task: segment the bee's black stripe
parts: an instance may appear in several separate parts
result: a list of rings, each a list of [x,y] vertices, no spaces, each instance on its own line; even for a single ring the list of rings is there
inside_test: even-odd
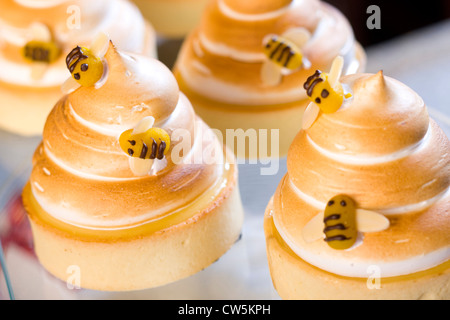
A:
[[[158,153],[158,157],[156,157],[160,160],[162,160],[164,157],[164,152],[166,147],[166,143],[163,141],[162,140],[159,146]]]
[[[72,74],[74,70],[77,65],[80,61],[88,58],[88,57],[82,54],[76,56],[70,61],[71,65],[67,67]],[[75,62],[72,61],[76,60],[75,61]]]
[[[282,42],[280,42],[276,48],[272,51],[270,58],[273,59],[280,48],[281,49],[285,44]]]
[[[286,45],[281,52],[278,58],[278,61],[281,62],[286,52],[290,51],[290,50],[289,46]]]
[[[287,45],[286,45],[285,49],[284,47],[278,59],[279,62],[282,62],[283,58],[285,58],[284,66],[286,67],[288,64],[291,58],[294,54],[291,48]]]
[[[25,56],[33,60],[33,61],[50,62],[50,54],[49,50],[45,49],[46,48],[36,47],[34,48],[27,45],[25,48]]]
[[[78,46],[75,48],[67,55],[66,60],[66,64],[69,65],[69,61],[73,58],[73,56],[79,52],[81,48]]]
[[[339,214],[334,214],[330,215],[324,218],[323,222],[325,223],[330,220],[337,220],[341,218],[341,215]]]
[[[71,61],[72,61],[74,57],[80,53],[81,52],[81,48],[78,46],[75,48],[67,55],[66,60],[66,64],[69,68],[70,62]]]
[[[336,241],[341,241],[348,240],[352,239],[343,235],[337,235],[339,236],[328,237],[323,240],[327,242]]]
[[[287,57],[285,62],[284,67],[287,67],[291,59],[294,55],[294,52],[291,50],[290,50]]]
[[[328,226],[325,228],[324,228],[323,232],[325,233],[329,231],[336,230],[345,230],[347,229],[344,224],[339,223],[339,224],[334,225],[332,226]]]
[[[146,142],[143,142],[143,146],[140,156],[141,159],[145,159],[146,156],[148,151],[148,146],[144,143]]]
[[[157,145],[156,141],[152,138],[153,142],[152,143],[152,151],[150,156],[150,160],[151,158],[152,160],[156,158],[157,154]]]
[[[79,61],[89,58],[85,55],[84,55],[82,51],[80,46],[78,46],[72,50],[68,55],[66,58],[66,63],[67,67],[71,73],[73,72]]]
[[[320,77],[321,73],[319,70],[316,70],[316,72],[314,74],[307,78],[306,82],[304,84],[304,89],[306,90],[310,87],[311,83],[313,80],[314,79]]]
[[[307,90],[307,95],[310,96],[311,96],[314,89],[314,88],[318,83],[323,82],[323,79],[322,78],[318,78],[314,80]]]

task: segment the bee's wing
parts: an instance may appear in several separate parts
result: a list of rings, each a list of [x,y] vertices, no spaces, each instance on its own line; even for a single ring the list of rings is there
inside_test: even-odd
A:
[[[320,212],[320,213],[313,217],[305,226],[302,231],[302,235],[305,242],[309,243],[322,239],[324,236],[323,230],[324,226],[324,221],[323,223],[324,216],[324,212]]]
[[[51,33],[49,29],[45,24],[38,22],[34,22],[30,27],[31,36],[33,40],[35,40],[47,42],[51,41],[52,37]]]
[[[298,27],[300,28],[293,28],[286,31],[282,36],[293,43],[294,44],[300,49],[308,42],[311,37],[311,34],[307,29]]]
[[[110,38],[109,37],[106,33],[102,32],[101,32],[96,35],[96,36],[91,44],[90,51],[96,56],[100,58],[103,58],[107,51],[108,50]]]
[[[358,60],[355,59],[349,64],[345,71],[345,74],[353,74],[357,73],[360,68],[361,64]]]
[[[261,68],[261,79],[265,85],[270,86],[274,86],[278,85],[281,81],[282,77],[281,70],[281,68],[271,61],[269,60],[265,60]]]
[[[151,175],[155,175],[160,171],[167,167],[167,159],[165,156],[162,160],[154,161],[150,171],[149,174]]]
[[[61,89],[61,90],[64,94],[68,94],[78,89],[81,85],[71,77],[70,77],[62,84]]]
[[[382,231],[388,228],[390,224],[389,220],[383,215],[379,213],[372,211],[361,209],[357,209],[356,214],[357,228],[359,232],[365,232],[363,233],[372,232],[377,232]]]
[[[154,161],[150,159],[143,159],[135,157],[129,157],[129,164],[130,168],[134,175],[139,176],[145,176],[149,174],[152,168]]]
[[[304,113],[302,121],[302,129],[305,130],[309,129],[313,124],[319,115],[320,109],[315,103],[311,102],[307,107]]]
[[[137,124],[132,133],[133,134],[138,134],[143,133],[147,131],[152,128],[155,121],[155,118],[151,116],[149,116],[144,118]]]
[[[42,78],[47,70],[48,68],[48,64],[44,62],[33,62],[33,63],[31,66],[31,76],[33,80],[37,80],[42,79]]]
[[[329,82],[331,87],[334,88],[336,85],[341,76],[343,69],[344,64],[344,60],[342,56],[337,56],[333,61],[329,74],[328,79]]]

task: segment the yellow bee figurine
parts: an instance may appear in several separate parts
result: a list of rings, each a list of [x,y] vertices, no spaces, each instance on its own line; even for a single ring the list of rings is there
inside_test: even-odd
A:
[[[150,174],[154,174],[163,169],[167,164],[167,160],[165,156],[168,152],[171,146],[171,140],[169,134],[163,129],[153,127],[155,120],[151,115],[141,120],[134,129],[127,130],[120,135],[119,142],[121,148],[129,157],[129,163],[131,171],[137,176],[145,176]]]
[[[333,113],[337,111],[341,106],[344,100],[344,94],[342,85],[338,82],[334,88],[333,88],[328,80],[329,79],[329,75],[318,70],[314,74],[308,78],[304,85],[304,89],[307,90],[307,94],[310,100],[316,104],[320,109],[324,113]]]
[[[91,50],[87,48],[83,47],[77,46],[68,55],[66,59],[66,64],[73,78],[82,86],[87,87],[95,85],[103,76],[104,68],[101,58],[95,56]]]
[[[109,37],[104,33],[99,33],[92,42],[90,48],[82,47],[78,46],[71,51],[66,58],[66,64],[71,74],[71,75],[62,85],[61,89],[63,93],[68,94],[76,90],[82,86],[86,87],[95,86],[104,76],[105,71],[103,59],[109,47],[110,41]]]
[[[170,136],[166,131],[160,128],[151,128],[143,133],[133,134],[134,129],[127,130],[120,135],[119,142],[122,150],[132,157],[137,157],[141,159],[145,159],[156,160],[154,159],[162,160],[167,153],[170,147]]]
[[[34,40],[27,42],[23,49],[22,53],[25,59],[30,62],[38,62],[51,63],[57,60],[61,53],[61,49],[55,42],[51,41],[45,41]]]
[[[264,84],[271,86],[277,85],[281,82],[283,73],[291,73],[299,69],[303,66],[309,66],[309,61],[303,56],[302,48],[311,37],[310,32],[303,28],[294,28],[288,30],[281,35],[271,34],[264,38],[263,45],[263,52],[267,59],[263,62],[261,70],[261,79]]]
[[[269,40],[265,45],[264,50],[265,55],[273,62],[279,66],[291,70],[295,70],[301,67],[303,62],[303,55],[300,49],[294,44],[287,39],[276,35],[272,35]]]
[[[351,248],[355,243],[358,237],[358,233],[380,232],[388,228],[391,222],[382,214],[376,212],[358,208],[354,200],[350,197],[346,195],[338,195],[329,200],[324,211],[319,213],[308,222],[302,231],[303,238],[308,243],[313,242],[322,238],[331,248],[338,250],[343,250]]]
[[[311,102],[307,107],[303,116],[302,125],[302,129],[306,130],[312,126],[321,111],[324,113],[332,113],[338,111],[341,107],[345,99],[352,97],[350,93],[345,94],[342,85],[339,81],[344,65],[343,57],[339,56],[334,59],[329,73],[324,73],[318,70],[306,80],[304,87]]]
[[[31,77],[36,80],[41,79],[47,71],[50,63],[57,61],[60,56],[62,51],[60,45],[53,39],[51,29],[44,24],[37,22],[30,25],[27,34],[28,39],[21,51],[23,58],[30,63]]]
[[[356,207],[354,202],[350,197],[343,195],[338,195],[330,200],[328,203],[324,213],[324,222],[325,226],[324,230],[325,236],[325,240],[328,244],[328,245],[334,249],[347,249],[353,246],[356,240],[358,232],[356,226]]]

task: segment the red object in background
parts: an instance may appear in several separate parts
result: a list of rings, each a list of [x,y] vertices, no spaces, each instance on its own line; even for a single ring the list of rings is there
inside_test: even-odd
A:
[[[25,251],[31,255],[35,255],[33,247],[33,241],[31,229],[22,201],[21,195],[20,193],[13,196],[5,208],[6,217],[5,221],[6,225],[6,229],[4,233],[1,238],[2,244],[6,252],[9,245],[14,244],[25,250]]]

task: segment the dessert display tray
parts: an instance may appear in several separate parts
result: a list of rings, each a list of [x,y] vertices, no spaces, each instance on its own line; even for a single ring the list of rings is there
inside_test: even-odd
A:
[[[21,201],[20,195],[30,173],[32,156],[42,137],[23,137],[0,131],[0,239],[5,253],[6,263],[15,298],[20,299],[201,299],[267,300],[280,299],[272,285],[267,263],[263,223],[264,210],[280,181],[286,172],[286,158],[281,159],[272,165],[278,166],[277,174],[265,176],[260,174],[261,168],[269,166],[261,163],[252,164],[248,161],[239,165],[239,184],[245,212],[245,219],[241,237],[227,253],[212,265],[195,275],[180,281],[161,287],[146,290],[130,292],[103,292],[74,288],[55,278],[42,268],[34,253],[31,232]],[[450,100],[446,87],[450,81],[450,46],[446,40],[450,31],[450,22],[446,22],[368,50],[368,72],[376,72],[382,68],[386,75],[399,79],[421,95],[428,105],[430,116],[435,119],[448,136],[450,136]],[[177,47],[166,43],[160,43],[164,55],[159,58],[175,59]],[[6,282],[0,267],[0,300],[9,299]]]

